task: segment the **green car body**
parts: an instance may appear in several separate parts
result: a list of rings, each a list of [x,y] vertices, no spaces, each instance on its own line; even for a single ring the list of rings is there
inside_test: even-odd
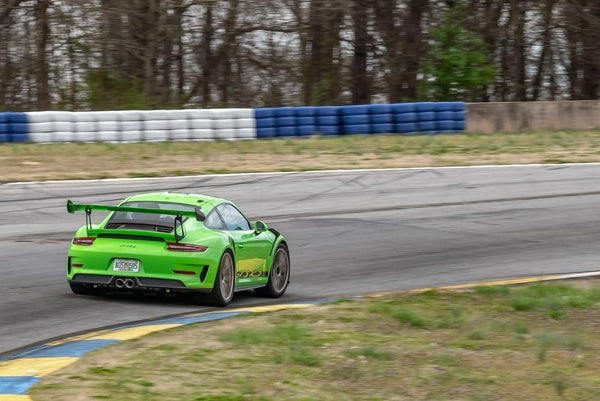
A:
[[[278,232],[259,221],[253,227],[234,204],[224,199],[200,195],[165,192],[142,194],[129,197],[118,206],[90,205],[76,205],[69,201],[67,205],[68,212],[86,211],[86,224],[76,231],[69,249],[67,263],[67,279],[73,292],[87,294],[109,291],[123,291],[189,293],[200,303],[208,303],[223,306],[230,302],[235,291],[254,289],[261,296],[280,297],[285,291],[289,282],[290,270],[289,248],[286,239]],[[90,215],[93,210],[110,211],[100,223],[92,224]]]

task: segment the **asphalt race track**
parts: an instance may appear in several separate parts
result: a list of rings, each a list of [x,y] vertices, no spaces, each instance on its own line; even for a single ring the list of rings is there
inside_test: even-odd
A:
[[[115,204],[129,194],[151,191],[177,191],[203,193],[232,199],[252,220],[260,218],[284,233],[291,240],[292,280],[283,302],[369,292],[387,291],[546,274],[578,272],[597,270],[600,253],[600,165],[585,165],[512,166],[506,167],[402,169],[396,170],[263,174],[185,177],[181,178],[0,184],[0,353],[53,337],[114,324],[205,309],[188,304],[181,298],[140,297],[124,295],[109,297],[76,296],[70,292],[64,276],[66,253],[71,236],[77,227],[84,224],[84,214],[67,215],[65,204],[68,199],[78,202]],[[269,302],[250,294],[237,294],[231,307]]]

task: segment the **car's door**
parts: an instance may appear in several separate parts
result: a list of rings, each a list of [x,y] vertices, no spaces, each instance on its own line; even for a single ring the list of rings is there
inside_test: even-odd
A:
[[[272,245],[270,236],[268,232],[256,233],[242,213],[233,205],[225,203],[220,205],[216,208],[223,220],[227,228],[229,235],[233,238],[236,249],[236,263],[237,267],[236,272],[237,281],[239,285],[250,285],[258,281],[265,281],[259,279],[263,279],[267,276],[266,269],[267,271],[266,261]]]

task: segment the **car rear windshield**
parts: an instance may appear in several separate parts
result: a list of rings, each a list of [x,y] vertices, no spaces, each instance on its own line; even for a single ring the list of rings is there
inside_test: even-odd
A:
[[[126,212],[116,211],[112,216],[106,225],[106,229],[135,229],[164,232],[172,232],[176,215],[136,212]],[[127,202],[121,205],[122,206],[141,208],[162,209],[186,211],[195,211],[194,206],[184,204],[165,202],[141,201],[135,202]],[[184,221],[188,218],[184,217]]]

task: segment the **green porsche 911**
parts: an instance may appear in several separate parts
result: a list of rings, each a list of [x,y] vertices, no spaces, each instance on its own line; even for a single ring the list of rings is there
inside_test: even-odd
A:
[[[76,231],[69,249],[66,269],[68,282],[73,292],[79,294],[94,294],[112,291],[178,293],[190,293],[195,302],[224,306],[230,303],[235,291],[253,290],[260,296],[279,297],[286,291],[290,276],[290,260],[287,240],[277,231],[258,220],[253,227],[234,204],[226,200],[203,195],[165,192],[142,194],[129,197],[117,206],[67,203],[68,212],[82,211],[86,212],[86,224]],[[90,213],[94,210],[111,212],[99,224],[92,223]]]

